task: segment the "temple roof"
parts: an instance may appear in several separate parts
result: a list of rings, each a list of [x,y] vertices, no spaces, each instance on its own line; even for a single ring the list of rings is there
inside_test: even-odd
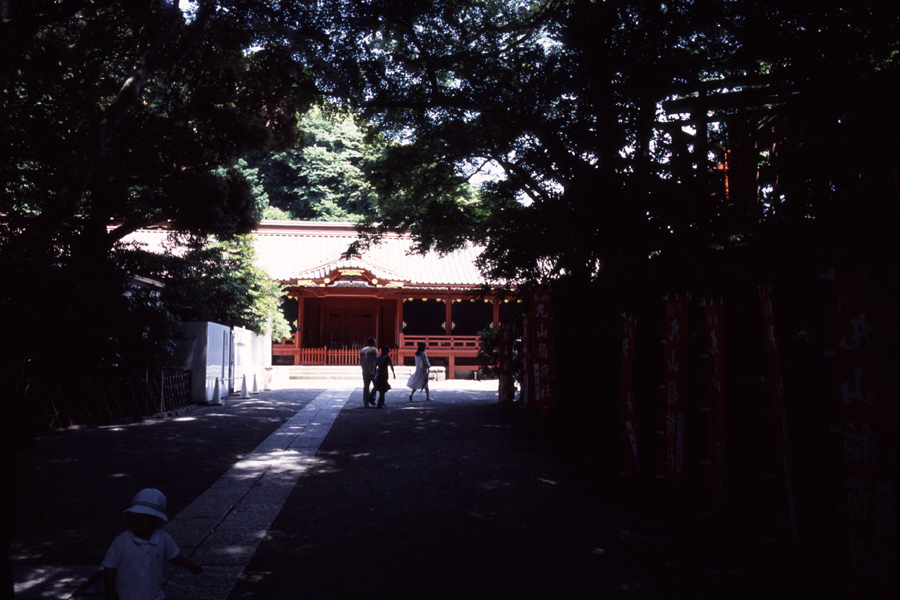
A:
[[[481,249],[472,245],[443,256],[433,252],[423,255],[410,253],[413,243],[409,237],[392,234],[385,235],[380,242],[356,254],[347,255],[349,248],[358,238],[352,223],[343,223],[298,221],[262,221],[253,234],[258,264],[273,278],[286,283],[309,280],[321,280],[338,270],[357,269],[367,272],[383,282],[402,282],[404,287],[473,287],[485,283],[474,263]],[[159,250],[164,246],[168,232],[163,229],[139,231],[126,239],[146,244],[149,250]]]

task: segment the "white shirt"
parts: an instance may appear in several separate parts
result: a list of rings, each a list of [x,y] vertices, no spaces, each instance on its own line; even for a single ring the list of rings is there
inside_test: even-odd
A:
[[[378,349],[373,346],[366,346],[360,350],[360,363],[362,367],[363,373],[374,377],[376,369],[376,362],[378,355]]]
[[[115,538],[101,563],[103,567],[117,570],[115,586],[121,600],[161,600],[165,598],[163,590],[165,562],[175,558],[180,554],[180,550],[173,538],[163,531],[156,530],[148,541],[135,536],[131,531],[124,532]]]

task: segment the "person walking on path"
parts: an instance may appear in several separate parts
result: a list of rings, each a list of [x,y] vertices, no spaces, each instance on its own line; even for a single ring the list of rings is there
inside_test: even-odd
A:
[[[375,406],[374,393],[373,384],[376,372],[376,361],[378,357],[378,351],[376,347],[376,341],[374,337],[369,337],[360,352],[360,363],[362,370],[363,381],[364,385],[363,392],[363,397],[364,407]]]
[[[396,379],[396,375],[390,354],[390,346],[382,346],[381,353],[376,360],[376,370],[374,388],[379,394],[378,401],[376,408],[383,408],[385,403],[385,394],[391,387],[388,381],[388,367],[393,374],[394,379]]]
[[[431,365],[426,353],[426,346],[425,342],[419,342],[415,356],[415,370],[408,380],[406,385],[412,389],[408,400],[412,403],[414,394],[417,389],[423,389],[426,394],[426,401],[430,401],[430,393],[428,384]]]
[[[158,528],[168,520],[165,514],[166,499],[163,493],[155,489],[147,488],[134,495],[131,506],[125,511],[129,529],[116,537],[103,559],[103,574],[107,600],[159,600],[166,597],[163,591],[165,561],[188,569],[192,574],[199,575],[203,570],[200,565],[184,556],[172,537]]]

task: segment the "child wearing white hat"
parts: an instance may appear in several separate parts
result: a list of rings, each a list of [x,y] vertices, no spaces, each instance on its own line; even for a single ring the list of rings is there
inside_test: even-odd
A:
[[[202,574],[202,567],[184,556],[171,536],[158,528],[168,520],[165,514],[166,498],[160,491],[148,487],[135,495],[129,508],[124,511],[127,519],[129,529],[116,537],[103,559],[104,578],[107,600],[161,600],[166,597],[162,589],[164,580],[163,574],[165,561],[187,569],[194,574]]]

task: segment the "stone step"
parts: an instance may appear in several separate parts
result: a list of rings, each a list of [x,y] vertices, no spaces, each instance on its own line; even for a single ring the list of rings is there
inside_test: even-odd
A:
[[[312,380],[316,379],[329,380],[362,380],[360,366],[295,366],[273,367],[278,370],[287,370],[287,380]],[[415,369],[411,366],[395,366],[395,372],[398,380],[406,381]],[[446,376],[444,367],[432,367],[429,380],[442,381]]]

